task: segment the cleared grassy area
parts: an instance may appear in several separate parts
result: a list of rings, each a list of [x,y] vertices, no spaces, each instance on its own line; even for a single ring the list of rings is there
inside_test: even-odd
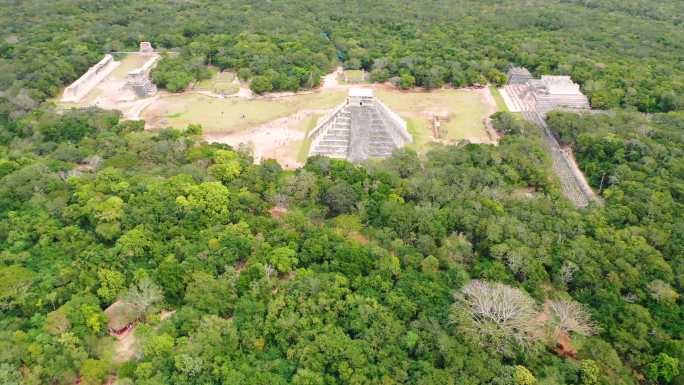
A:
[[[496,102],[498,110],[500,111],[507,112],[509,111],[507,106],[497,87],[491,85],[490,84],[489,89]]]
[[[408,130],[414,137],[414,146],[418,152],[424,152],[433,140],[432,123],[432,117],[436,115],[440,117],[442,127],[442,131],[446,131],[445,137],[439,138],[441,142],[452,143],[464,139],[480,143],[487,143],[492,142],[486,131],[484,121],[487,117],[489,108],[480,92],[466,89],[449,90],[449,89],[426,92],[415,92],[391,90],[375,90],[375,95],[407,121]]]
[[[116,68],[112,72],[109,76],[116,79],[120,79],[125,80],[128,72],[135,69],[143,66],[152,56],[146,55],[132,54],[128,54],[120,60],[121,64]]]
[[[205,132],[222,133],[228,133],[240,131],[291,115],[300,110],[307,109],[327,109],[332,108],[341,103],[346,96],[346,91],[333,91],[291,96],[272,99],[257,99],[249,100],[238,98],[219,99],[197,94],[170,95],[162,99],[143,112],[143,118],[154,126],[170,126],[176,128],[185,128],[188,124],[197,123],[201,124]]]
[[[341,76],[341,81],[348,83],[360,83],[366,81],[368,76],[367,73],[361,70],[345,70]]]
[[[203,80],[195,84],[193,90],[214,92],[218,94],[231,95],[239,91],[239,85],[234,82],[236,76],[231,72],[220,72],[216,69],[212,69],[213,76],[209,79]]]

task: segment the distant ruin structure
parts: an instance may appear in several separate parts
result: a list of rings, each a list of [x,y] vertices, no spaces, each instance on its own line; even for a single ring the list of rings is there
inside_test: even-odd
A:
[[[86,95],[101,81],[115,69],[120,63],[115,61],[114,60],[112,55],[106,54],[103,59],[94,65],[83,75],[69,86],[65,88],[61,101],[77,103]]]
[[[530,72],[526,68],[522,67],[511,67],[507,73],[507,84],[524,84],[533,78]]]
[[[161,57],[155,54],[141,67],[128,72],[127,75],[127,84],[135,93],[139,97],[148,97],[156,94],[157,90],[156,85],[151,80],[149,75],[151,70],[159,59]]]
[[[155,51],[154,50],[151,43],[146,41],[142,41],[144,42],[140,42],[139,47],[139,52],[142,53],[152,53]]]
[[[373,95],[373,90],[368,88],[354,88],[349,91],[347,99],[313,129],[309,136],[312,140],[309,156],[323,155],[335,158],[341,158],[356,162],[375,157],[382,158],[390,156],[395,148],[400,148],[413,140],[406,127],[406,122]]]
[[[590,105],[588,99],[581,91],[579,85],[573,82],[569,76],[554,76],[544,75],[539,79],[530,78],[521,84],[520,82],[526,76],[523,70],[514,68],[509,71],[509,80],[507,85],[500,89],[500,93],[509,110],[513,112],[521,112],[524,119],[542,128],[552,161],[554,172],[559,176],[562,194],[578,207],[587,207],[591,201],[599,201],[572,158],[571,150],[562,148],[548,126],[545,120],[546,114],[553,110],[590,111]]]
[[[508,85],[504,87],[501,93],[503,98],[511,112],[517,112],[532,111],[544,114],[555,109],[590,110],[590,105],[588,99],[581,91],[579,85],[573,82],[570,76],[556,76],[544,75],[539,79],[530,78],[523,83],[519,83],[526,76],[523,71],[512,69],[509,73]]]

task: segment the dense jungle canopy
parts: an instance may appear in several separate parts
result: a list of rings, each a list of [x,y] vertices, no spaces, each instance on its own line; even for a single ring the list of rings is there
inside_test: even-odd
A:
[[[0,0],[0,384],[160,384],[517,384],[684,384],[684,94],[684,2],[677,0],[442,0],[308,1]],[[180,54],[165,58],[155,74],[158,84],[174,90],[204,75],[207,63],[232,70],[273,90],[313,88],[335,65],[368,70],[375,82],[401,76],[424,88],[503,82],[508,65],[524,65],[537,74],[569,74],[580,83],[595,107],[612,111],[594,116],[552,112],[547,122],[560,141],[570,147],[603,203],[578,210],[562,196],[539,130],[505,111],[494,116],[495,127],[505,134],[497,145],[438,146],[423,156],[401,149],[387,160],[356,164],[314,156],[299,170],[285,171],[274,160],[255,165],[248,150],[203,142],[201,126],[145,132],[143,122],[122,121],[119,113],[94,109],[56,113],[49,99],[109,51],[134,50],[141,39]],[[106,309],[117,301],[130,305],[128,317],[137,321],[131,356],[108,334]]]

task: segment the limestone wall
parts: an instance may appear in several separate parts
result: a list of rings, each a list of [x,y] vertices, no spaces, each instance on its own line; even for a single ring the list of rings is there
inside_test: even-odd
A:
[[[113,56],[109,54],[106,54],[103,59],[93,66],[89,68],[89,70],[64,90],[62,101],[65,102],[78,102],[85,96],[101,81],[121,63],[113,60]]]

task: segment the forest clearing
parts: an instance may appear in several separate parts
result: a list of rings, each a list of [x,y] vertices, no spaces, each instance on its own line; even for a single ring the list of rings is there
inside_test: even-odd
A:
[[[147,130],[166,128],[184,129],[191,124],[201,124],[205,140],[250,148],[257,162],[263,159],[276,159],[283,167],[290,168],[301,166],[308,156],[310,140],[306,138],[307,126],[316,126],[311,117],[321,118],[344,101],[351,86],[329,81],[317,90],[298,93],[276,93],[254,96],[231,72],[214,72],[211,78],[198,82],[185,92],[175,93],[160,91],[152,98],[134,99],[125,87],[126,73],[144,63],[144,58],[139,55],[128,55],[123,57],[120,65],[78,103],[61,103],[64,108],[92,106],[123,111],[124,117],[143,118]],[[488,88],[439,89],[430,91],[420,90],[401,90],[388,84],[365,84],[361,87],[375,89],[378,97],[408,122],[408,129],[415,138],[410,147],[421,153],[427,152],[432,143],[452,144],[464,140],[474,143],[496,143],[496,133],[487,127],[488,117],[498,109]],[[342,78],[341,73],[333,72],[328,77]]]

